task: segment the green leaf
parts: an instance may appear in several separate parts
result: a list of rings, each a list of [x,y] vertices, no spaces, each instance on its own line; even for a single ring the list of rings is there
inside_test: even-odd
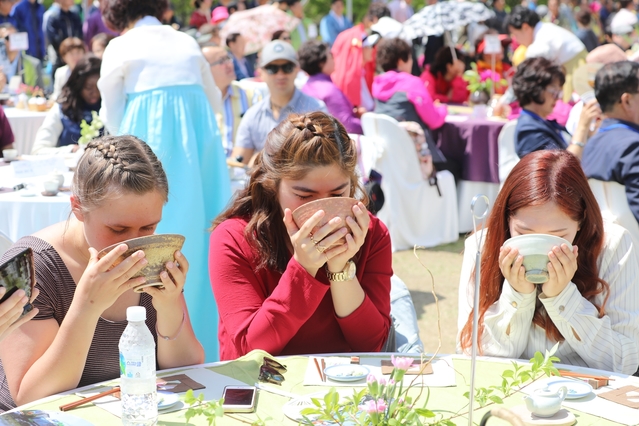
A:
[[[502,375],[502,377],[507,378],[512,378],[514,375],[514,371],[510,370],[505,370]]]
[[[541,353],[542,352],[537,351],[534,356],[533,360],[531,360],[531,362],[535,362],[538,366],[539,365],[543,364],[545,358],[544,357]]]
[[[424,417],[429,418],[435,417],[435,414],[431,411],[427,409],[417,408],[415,408],[414,411],[416,413],[420,416]]]
[[[489,395],[489,399],[494,402],[498,404],[503,404],[503,400],[499,397],[495,395],[491,395],[490,397]]]

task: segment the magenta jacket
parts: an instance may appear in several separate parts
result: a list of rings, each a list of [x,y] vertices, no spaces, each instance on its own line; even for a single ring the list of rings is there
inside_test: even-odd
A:
[[[409,102],[413,104],[417,113],[425,125],[431,129],[436,129],[440,127],[444,124],[447,113],[447,105],[435,105],[423,82],[420,78],[404,72],[388,71],[374,78],[372,89],[372,97],[386,103],[396,94],[401,92],[405,95]]]
[[[352,104],[344,94],[332,81],[329,75],[319,73],[310,77],[302,89],[303,93],[320,100],[326,104],[328,112],[340,121],[344,126],[348,133],[362,134],[361,121],[354,113]]]

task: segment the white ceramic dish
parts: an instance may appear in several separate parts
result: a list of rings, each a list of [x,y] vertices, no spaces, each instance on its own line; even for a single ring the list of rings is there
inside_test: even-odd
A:
[[[593,392],[592,386],[585,382],[579,380],[575,380],[566,378],[555,378],[547,381],[547,385],[549,390],[553,392],[557,391],[560,387],[565,386],[567,389],[567,393],[565,399],[577,399],[582,398]]]
[[[59,425],[72,426],[93,426],[93,423],[65,412],[37,410],[23,410],[5,414],[0,417],[0,425],[14,425],[23,424],[45,426],[55,426]]]
[[[327,377],[335,381],[347,382],[358,381],[366,378],[371,371],[365,366],[361,365],[343,364],[345,365],[335,365],[327,367],[323,370]]]
[[[526,278],[529,282],[537,284],[542,284],[549,280],[547,265],[549,261],[548,254],[555,246],[560,246],[565,243],[572,251],[572,246],[570,242],[562,238],[556,236],[545,234],[528,234],[514,237],[507,240],[503,245],[505,247],[512,247],[518,249],[520,255],[524,257],[523,265],[526,271]]]
[[[164,410],[170,408],[174,406],[180,402],[179,395],[175,393],[158,391],[157,394],[158,410]]]

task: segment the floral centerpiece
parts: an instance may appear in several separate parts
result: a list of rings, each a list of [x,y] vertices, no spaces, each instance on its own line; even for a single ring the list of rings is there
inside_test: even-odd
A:
[[[508,83],[500,74],[491,70],[487,70],[480,72],[478,71],[477,64],[473,62],[471,65],[471,70],[465,71],[462,78],[468,82],[468,89],[471,94],[470,102],[476,104],[486,104],[489,100],[492,92],[495,90],[506,87]]]
[[[16,107],[24,109],[29,109],[33,111],[40,111],[42,112],[47,110],[47,101],[43,89],[36,86],[30,86],[23,83],[19,87],[17,92],[18,94],[18,99]]]

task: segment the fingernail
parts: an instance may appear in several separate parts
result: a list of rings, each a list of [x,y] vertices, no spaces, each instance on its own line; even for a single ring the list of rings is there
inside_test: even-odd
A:
[[[168,278],[168,276],[167,272],[163,271],[164,272],[160,272],[162,273],[160,274],[162,278]]]
[[[141,258],[145,256],[145,255],[144,251],[139,250],[141,251],[136,252],[136,256],[139,258]]]
[[[145,258],[141,260],[140,263],[141,265],[145,265],[148,264],[148,260]]]
[[[167,262],[167,268],[171,269],[175,267],[173,266],[175,266],[173,262]]]
[[[176,253],[176,256],[179,257],[183,257],[183,253],[182,255],[181,251],[178,250]]]
[[[361,210],[358,205],[356,205],[353,207],[353,211],[356,213],[360,213],[361,211]]]
[[[346,228],[341,228],[340,232],[342,233],[340,234],[346,234],[348,233],[348,229]]]
[[[123,244],[117,247],[118,251],[123,252],[127,250],[128,248],[126,244]]]
[[[27,295],[26,294],[24,290],[20,289],[15,292],[18,294],[18,297],[22,297]]]

